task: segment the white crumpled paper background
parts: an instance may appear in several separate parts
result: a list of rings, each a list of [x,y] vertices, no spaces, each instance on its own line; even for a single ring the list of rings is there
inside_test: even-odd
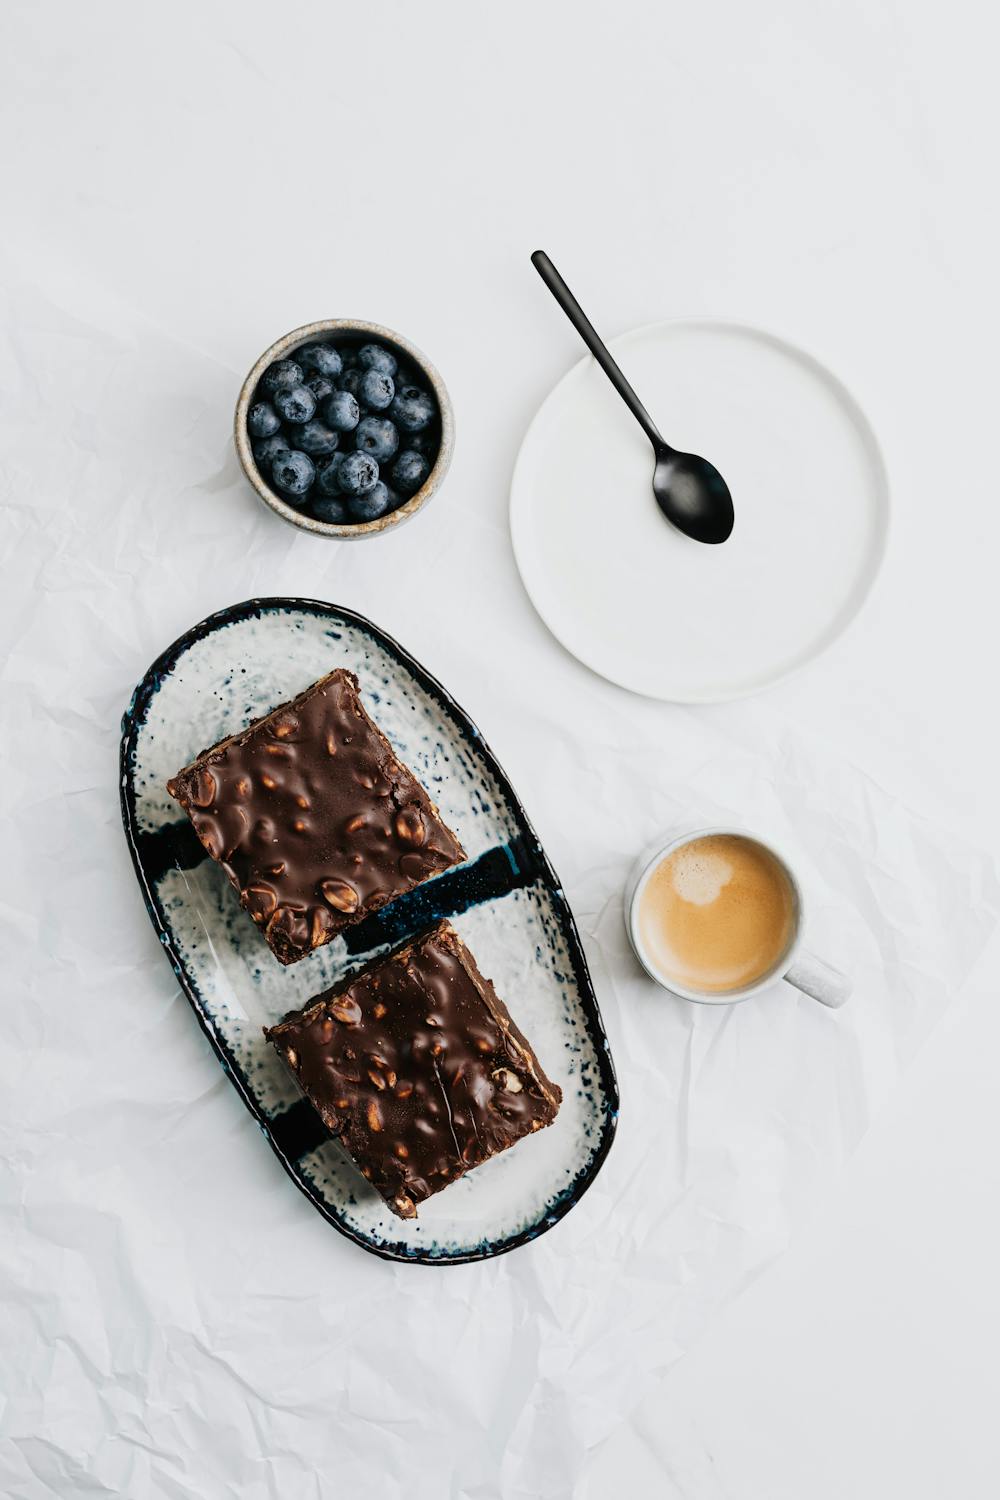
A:
[[[124,6],[98,48],[70,7],[54,7],[60,26],[23,7],[7,18],[5,111],[18,117],[21,151],[10,175],[26,206],[3,245],[0,465],[3,498],[0,711],[4,748],[0,906],[5,992],[0,1078],[0,1492],[9,1497],[406,1495],[407,1499],[572,1496],[588,1449],[608,1435],[714,1315],[787,1245],[961,985],[998,920],[1000,885],[991,856],[893,796],[885,746],[907,744],[898,780],[919,788],[916,691],[888,729],[878,718],[887,679],[916,684],[878,599],[803,689],[793,684],[753,702],[695,712],[637,699],[589,675],[548,638],[519,586],[506,535],[506,488],[519,437],[535,404],[576,351],[525,266],[538,227],[582,234],[573,209],[552,210],[541,172],[513,183],[499,171],[500,134],[486,134],[492,172],[465,213],[427,177],[405,257],[371,237],[341,235],[313,197],[314,235],[287,228],[284,204],[259,186],[274,181],[293,197],[309,180],[286,138],[248,128],[275,86],[316,129],[320,117],[285,39],[237,44],[215,14],[196,37],[150,35]],[[600,1179],[566,1221],[537,1243],[491,1263],[446,1270],[388,1265],[348,1245],[295,1193],[222,1074],[158,949],[133,877],[118,818],[117,726],[134,684],[163,645],[209,611],[256,593],[314,595],[363,611],[415,653],[475,718],[512,777],[562,878],[580,925],[620,1075],[620,1134]],[[444,491],[412,526],[372,544],[328,546],[290,530],[259,506],[237,471],[228,431],[240,377],[270,338],[312,316],[342,313],[385,319],[429,349],[453,390],[458,422],[457,459]],[[641,979],[623,937],[619,894],[634,853],[666,826],[736,820],[779,838],[794,854],[811,904],[809,943],[856,976],[852,1003],[834,1014],[780,986],[754,1004],[713,1012],[670,1002]],[[621,325],[680,308],[648,248],[625,288],[607,276],[602,299]],[[797,303],[792,287],[786,315],[812,321],[808,344],[848,358],[852,330]],[[458,128],[449,181],[470,177],[479,147]],[[909,540],[905,518],[883,584],[896,599]],[[891,473],[908,473],[898,423],[886,422]],[[870,728],[879,780],[859,768],[856,748]],[[692,241],[688,288],[692,304],[707,292]],[[228,13],[237,30],[266,13],[246,6]],[[382,196],[363,183],[356,202],[374,214]],[[406,30],[405,12],[385,5],[372,14]],[[460,81],[464,108],[494,117]],[[601,256],[590,249],[587,270],[599,293]],[[396,126],[370,125],[387,149]]]

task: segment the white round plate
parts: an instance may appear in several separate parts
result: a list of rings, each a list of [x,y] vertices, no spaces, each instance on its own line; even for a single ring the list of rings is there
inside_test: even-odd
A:
[[[709,457],[726,478],[734,498],[735,528],[729,540],[717,548],[690,541],[663,520],[651,493],[653,458],[647,439],[589,355],[556,386],[538,412],[524,440],[513,476],[510,519],[514,552],[525,587],[542,619],[569,652],[602,676],[640,694],[686,703],[722,701],[753,693],[798,669],[833,641],[857,613],[876,577],[885,548],[889,513],[888,484],[878,444],[866,418],[846,388],[815,359],[775,336],[733,323],[701,320],[648,325],[621,336],[610,347],[670,444]]]

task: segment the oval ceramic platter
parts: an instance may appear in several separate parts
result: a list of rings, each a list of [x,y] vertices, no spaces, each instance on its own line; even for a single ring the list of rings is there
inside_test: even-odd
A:
[[[126,834],[149,914],[187,997],[230,1079],[296,1185],[334,1226],[362,1247],[389,1259],[441,1264],[491,1257],[537,1237],[569,1211],[593,1181],[612,1142],[619,1105],[614,1070],[586,963],[566,898],[510,783],[468,716],[410,655],[371,623],[347,610],[305,599],[259,599],[226,608],[189,630],[146,672],[122,721],[121,800]],[[556,1123],[473,1171],[421,1206],[418,1220],[404,1221],[392,1215],[328,1133],[261,1030],[387,948],[444,916],[452,920],[565,1096]],[[339,665],[357,673],[366,706],[405,763],[419,775],[469,853],[465,863],[433,879],[287,970],[275,961],[219,868],[207,857],[166,789],[166,780],[205,747],[242,728]]]

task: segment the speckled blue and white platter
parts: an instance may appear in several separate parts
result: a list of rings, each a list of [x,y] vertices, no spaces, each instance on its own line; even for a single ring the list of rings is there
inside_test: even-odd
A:
[[[564,893],[509,782],[468,716],[409,654],[370,622],[347,610],[305,599],[259,599],[226,608],[189,630],[149,668],[123,719],[121,798],[126,835],[150,916],[187,997],[228,1075],[296,1185],[334,1226],[362,1247],[394,1260],[447,1264],[492,1257],[539,1236],[573,1207],[596,1176],[610,1147],[617,1121],[618,1097],[612,1060],[582,949]],[[384,950],[443,916],[450,917],[565,1096],[557,1120],[422,1205],[416,1221],[393,1216],[332,1139],[263,1035],[262,1029]],[[277,964],[219,868],[206,856],[166,790],[166,780],[205,747],[240,729],[339,665],[357,673],[366,706],[402,758],[419,776],[468,851],[468,861],[419,888],[289,969]]]

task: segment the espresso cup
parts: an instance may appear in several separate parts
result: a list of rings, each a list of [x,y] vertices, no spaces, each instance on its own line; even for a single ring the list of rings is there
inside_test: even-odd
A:
[[[625,921],[631,945],[643,969],[660,987],[681,998],[704,1004],[730,1004],[746,1000],[782,978],[807,995],[829,1007],[839,1007],[849,998],[853,984],[843,973],[803,948],[804,909],[801,887],[787,861],[773,844],[743,829],[724,827],[688,831],[643,854],[633,867],[625,892]],[[653,877],[667,861],[684,849],[706,839],[737,840],[770,857],[786,883],[788,900],[783,916],[782,941],[765,971],[755,975],[752,981],[732,988],[693,988],[669,973],[655,959],[643,937],[640,915],[644,896]],[[717,920],[725,921],[720,911]]]

